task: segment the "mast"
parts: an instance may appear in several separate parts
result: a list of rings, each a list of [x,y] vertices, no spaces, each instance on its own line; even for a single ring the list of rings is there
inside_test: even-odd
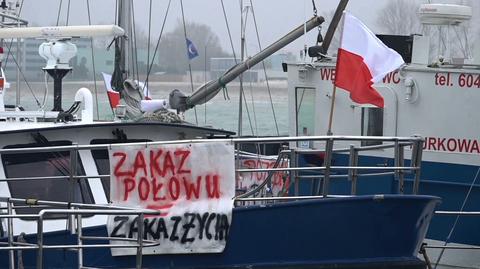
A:
[[[132,22],[131,18],[132,2],[131,0],[117,0],[117,23],[120,28],[124,29],[125,33],[125,36],[116,38],[115,41],[115,66],[113,71],[111,84],[114,90],[121,92],[123,89],[123,83],[130,75],[129,71],[133,70],[132,68],[133,62],[130,58],[130,53],[129,49],[131,48],[130,44],[132,35]]]
[[[244,8],[244,1],[242,0],[240,2],[241,8],[240,6],[241,12],[241,62],[245,61],[244,60],[245,46],[245,34],[246,22],[244,25],[248,11],[248,10],[245,6],[245,10]],[[243,118],[243,71],[239,76],[239,83],[240,81],[239,90],[239,108],[238,129],[238,133],[237,131],[238,136],[242,136]]]

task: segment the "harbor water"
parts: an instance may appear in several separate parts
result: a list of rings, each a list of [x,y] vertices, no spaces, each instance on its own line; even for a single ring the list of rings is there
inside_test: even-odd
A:
[[[288,134],[288,124],[287,81],[273,81],[269,83],[272,103],[270,99],[267,84],[263,82],[257,83],[244,83],[243,116],[242,134],[263,136]],[[201,105],[185,113],[186,121],[196,125],[213,127],[238,132],[239,98],[239,83],[234,82],[227,85],[226,89],[222,91],[205,105]],[[94,108],[94,119],[107,120],[113,119],[113,114],[109,104],[103,81],[74,82],[64,81],[63,88],[62,106],[66,111],[73,103],[74,95],[79,88],[86,87],[92,92],[94,103],[98,102],[98,110]],[[53,108],[53,83],[48,84],[47,100],[44,101],[46,86],[41,82],[31,82],[28,84],[20,83],[20,105],[27,110],[39,110],[40,108],[35,99],[36,98],[41,106],[45,103],[44,109],[47,111]],[[187,82],[149,82],[149,90],[153,99],[159,99],[168,98],[169,93],[174,89],[178,89],[188,95],[192,90],[191,84]],[[5,92],[5,104],[16,104],[16,84],[11,82],[11,87]],[[193,88],[198,88],[202,83],[194,83]],[[272,110],[272,105],[275,112],[275,118]]]

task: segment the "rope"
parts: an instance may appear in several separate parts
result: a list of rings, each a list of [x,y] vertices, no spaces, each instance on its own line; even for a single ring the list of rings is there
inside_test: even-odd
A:
[[[91,55],[92,63],[93,75],[94,87],[94,91],[96,107],[97,116],[97,120],[99,120],[99,112],[98,93],[96,77],[95,58],[94,53],[94,49],[93,38],[90,38],[91,48]],[[87,0],[86,3],[87,7],[88,21],[89,25],[91,25],[91,19],[90,4],[90,0]]]
[[[266,70],[265,62],[263,61],[262,60],[262,65],[266,81],[267,89],[271,106],[274,121],[276,130],[277,136],[281,135],[279,133],[278,123],[277,121],[275,109],[273,103],[269,81]],[[259,49],[262,50],[259,34],[257,23],[252,0],[250,0],[250,4],[251,6],[253,19],[257,38]],[[312,0],[314,7],[315,13],[316,15],[316,10],[314,0]]]
[[[188,52],[188,46],[186,42],[187,38],[186,26],[184,12],[183,4],[183,0],[180,0],[181,9],[184,32],[184,35],[186,47],[186,48]],[[189,58],[188,60],[188,64],[190,76],[191,90],[192,94],[194,92],[193,81],[191,63]],[[197,112],[196,108],[194,106],[194,110],[196,123],[198,126],[198,121]]]
[[[463,202],[461,207],[460,212],[463,212],[470,195],[480,173],[480,169],[479,167],[474,178],[470,186],[466,196]],[[459,221],[461,215],[457,215],[454,223],[444,243],[444,246],[446,246],[450,240],[457,225]],[[435,265],[434,269],[436,269],[445,251],[445,248],[443,248],[435,263]]]
[[[218,80],[218,82],[222,90],[223,96],[224,96],[224,100],[230,100],[230,98],[228,94],[228,90],[225,83],[223,81],[221,77],[219,77]],[[206,96],[205,99],[207,98]]]
[[[143,93],[144,88],[146,85],[149,78],[150,73],[153,66],[156,55],[160,44],[161,38],[163,34],[164,29],[167,18],[170,9],[171,1],[173,0],[169,0],[168,4],[164,18],[159,36],[154,52],[152,59],[153,60],[149,63],[149,67],[148,69],[146,79],[142,91]]]

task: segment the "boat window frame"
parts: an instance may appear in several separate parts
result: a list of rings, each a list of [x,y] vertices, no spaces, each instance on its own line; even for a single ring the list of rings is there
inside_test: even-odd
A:
[[[315,87],[300,86],[295,88],[295,132],[296,136],[313,136],[315,133],[315,123],[316,101],[316,96],[317,92]],[[304,99],[305,95],[305,91],[311,93],[311,102],[313,103],[312,108],[313,109],[311,123],[307,124],[312,126],[302,126],[302,133],[300,133],[300,121],[301,107],[303,103],[303,100],[307,100],[309,99]],[[298,141],[296,146],[303,148],[313,148],[312,141]],[[299,101],[299,90],[304,90],[301,98]],[[308,127],[311,127],[311,130],[308,130]],[[299,103],[300,100],[300,105]]]
[[[360,105],[361,111],[361,136],[383,136],[385,132],[385,109],[374,106],[368,105]],[[381,141],[362,141],[360,146],[368,146],[381,145],[384,143]]]
[[[68,202],[70,201],[61,201],[65,199],[54,198],[50,199],[38,198],[38,195],[29,195],[29,197],[15,197],[16,184],[26,184],[26,182],[38,181],[42,186],[39,190],[46,190],[45,181],[49,181],[50,184],[58,182],[62,183],[70,192],[72,184],[69,179],[62,180],[60,179],[39,179],[36,180],[7,181],[7,183],[11,197],[18,198],[48,200],[55,201]],[[22,153],[2,154],[2,167],[3,167],[6,179],[11,178],[11,173],[8,162],[12,155],[16,156],[16,158],[22,158],[22,155],[28,154],[32,158],[38,158],[50,156],[56,154],[61,154],[61,157],[68,161],[68,168],[70,168],[70,151],[57,151],[53,152]],[[76,179],[75,189],[78,187],[78,192],[80,195],[80,200],[72,201],[87,204],[94,204],[95,201],[92,190],[87,178]],[[38,142],[6,145],[2,149],[34,148],[38,147],[61,146],[68,146],[73,145],[73,142],[69,140],[54,140],[56,141]],[[26,208],[19,208],[15,209],[16,214],[38,214],[38,212],[44,208],[41,207],[30,207]],[[77,164],[76,171],[76,176],[86,176],[86,172],[81,161],[80,155],[77,150],[76,155]],[[57,215],[50,215],[45,218],[49,219],[66,219],[66,214],[59,214]],[[70,169],[66,175],[56,167],[56,172],[60,172],[66,176],[70,176]],[[37,177],[48,177],[53,175],[34,175]],[[23,220],[35,220],[31,218],[21,218]],[[20,205],[19,203],[14,203],[14,207]],[[42,162],[49,161],[46,157]],[[31,175],[26,176],[20,176],[23,177],[31,177]],[[83,217],[91,217],[90,215],[86,215]],[[32,154],[36,154],[36,156],[32,156]],[[57,192],[52,192],[51,195]],[[72,191],[76,192],[76,189]]]

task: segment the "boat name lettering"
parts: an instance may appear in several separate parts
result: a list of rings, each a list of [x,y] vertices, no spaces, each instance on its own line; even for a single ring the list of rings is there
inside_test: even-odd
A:
[[[385,84],[399,84],[401,81],[399,72],[398,70],[389,73],[383,78],[382,82]],[[335,80],[336,69],[334,68],[321,68],[320,71],[320,76],[321,80],[326,81],[328,80],[333,81]]]
[[[425,137],[425,141],[423,147],[424,150],[441,151],[452,152],[469,153],[480,154],[480,141],[473,139],[450,138],[430,137]]]
[[[320,74],[321,80],[329,80],[334,81],[335,79],[335,74],[336,70],[333,68],[324,68],[320,69]]]

